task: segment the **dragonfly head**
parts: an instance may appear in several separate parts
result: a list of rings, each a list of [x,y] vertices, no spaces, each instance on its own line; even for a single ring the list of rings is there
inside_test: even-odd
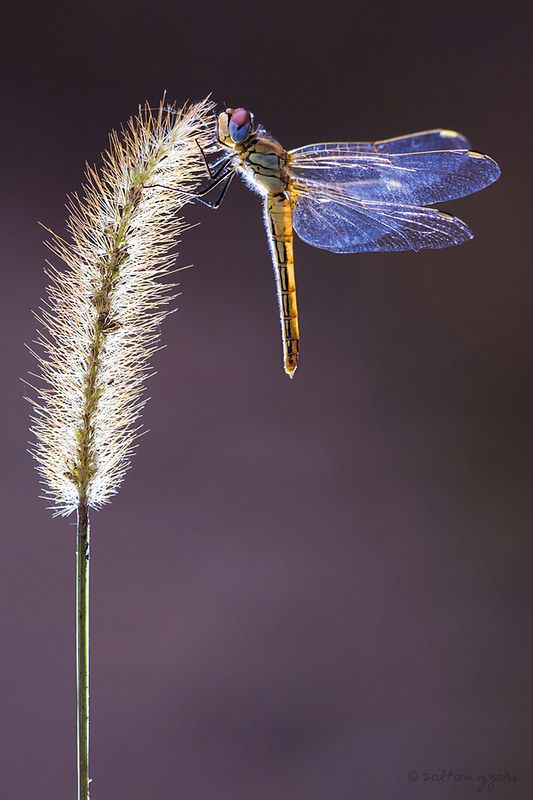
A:
[[[217,139],[224,145],[233,149],[242,144],[246,141],[254,129],[253,116],[249,111],[243,108],[233,109],[229,108],[218,115],[217,130]]]

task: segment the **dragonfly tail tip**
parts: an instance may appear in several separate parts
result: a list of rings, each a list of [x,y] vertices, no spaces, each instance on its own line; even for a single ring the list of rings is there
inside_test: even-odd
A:
[[[296,365],[285,365],[285,371],[291,380],[293,379],[296,369]]]

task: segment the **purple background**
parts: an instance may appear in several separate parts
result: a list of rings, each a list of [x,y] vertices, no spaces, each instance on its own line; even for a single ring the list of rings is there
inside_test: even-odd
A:
[[[433,253],[338,256],[295,244],[302,334],[302,362],[292,384],[282,372],[274,288],[258,199],[236,184],[218,213],[191,207],[190,218],[203,224],[185,235],[179,263],[197,265],[182,275],[181,309],[166,322],[144,422],[151,429],[117,498],[93,518],[92,603],[92,800],[401,800],[476,797],[476,784],[409,782],[407,772],[518,773],[518,782],[496,787],[491,796],[524,800],[533,797],[530,677],[531,489],[531,176],[531,37],[525,4],[391,3],[282,4],[169,2],[148,3],[23,3],[3,21],[2,324],[2,688],[0,792],[8,800],[61,800],[75,797],[73,618],[74,528],[47,513],[26,447],[28,412],[19,378],[34,366],[22,343],[33,338],[32,314],[45,290],[43,233],[36,220],[63,231],[65,194],[80,186],[84,162],[97,160],[109,130],[128,118],[139,100],[213,96],[221,103],[248,106],[287,148],[325,139],[380,138],[437,126],[457,128],[500,162],[504,178],[488,191],[445,206],[471,224],[477,238],[461,248]]]

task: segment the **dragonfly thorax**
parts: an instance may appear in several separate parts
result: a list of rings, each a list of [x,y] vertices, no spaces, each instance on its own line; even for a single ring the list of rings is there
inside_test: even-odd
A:
[[[289,179],[286,167],[287,163],[287,153],[277,141],[266,137],[258,137],[251,142],[246,150],[241,153],[239,159],[241,163],[239,170],[241,175],[250,187],[264,196],[282,193],[288,191]]]

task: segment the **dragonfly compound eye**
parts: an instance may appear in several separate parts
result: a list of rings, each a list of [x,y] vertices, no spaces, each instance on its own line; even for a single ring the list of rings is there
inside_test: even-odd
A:
[[[252,118],[250,112],[243,108],[236,108],[231,115],[229,123],[229,134],[234,143],[240,143],[244,141],[248,135],[252,126]]]

